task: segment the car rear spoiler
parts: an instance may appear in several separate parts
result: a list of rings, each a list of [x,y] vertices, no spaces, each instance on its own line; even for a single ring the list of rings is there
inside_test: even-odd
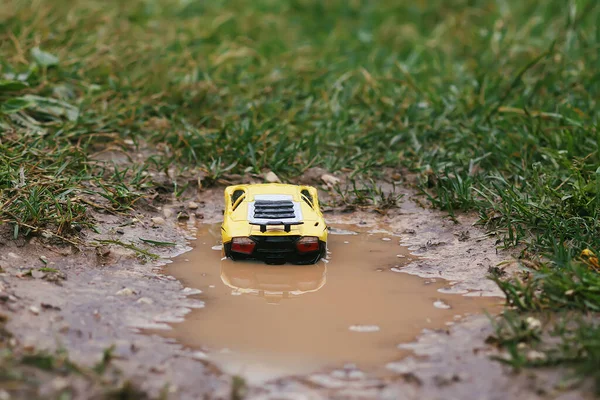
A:
[[[270,221],[263,223],[249,222],[251,226],[252,225],[260,226],[260,232],[264,234],[267,230],[267,225],[273,226],[276,225],[283,225],[284,227],[284,231],[288,234],[291,230],[291,226],[294,225],[301,225],[305,223],[301,221],[293,221],[289,222],[279,221]]]

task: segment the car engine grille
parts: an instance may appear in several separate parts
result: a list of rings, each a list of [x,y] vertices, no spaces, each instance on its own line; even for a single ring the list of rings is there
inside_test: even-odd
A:
[[[254,206],[254,218],[256,219],[277,220],[297,218],[295,211],[293,202],[286,200],[256,200]]]

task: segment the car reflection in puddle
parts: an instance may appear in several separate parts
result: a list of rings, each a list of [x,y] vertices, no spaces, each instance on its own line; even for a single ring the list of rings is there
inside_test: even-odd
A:
[[[319,263],[315,265],[292,265],[280,266],[262,265],[250,262],[236,262],[226,259],[221,261],[221,279],[224,284],[232,289],[232,294],[244,294],[255,295],[263,298],[270,304],[279,304],[282,299],[289,299],[303,294],[317,291],[326,284],[326,263]]]
[[[167,273],[176,277],[186,286],[203,290],[197,297],[206,303],[206,308],[192,310],[182,323],[172,324],[173,330],[162,334],[176,339],[181,344],[206,353],[209,360],[228,373],[241,375],[251,382],[255,383],[279,377],[334,369],[349,363],[354,364],[368,375],[375,376],[390,374],[385,365],[406,355],[409,351],[396,347],[401,343],[410,342],[424,330],[444,328],[459,316],[468,313],[477,313],[498,303],[498,299],[468,297],[438,292],[449,283],[439,280],[427,280],[399,272],[402,266],[417,259],[399,244],[399,238],[384,232],[351,232],[359,228],[349,226],[342,230],[333,229],[329,238],[330,256],[314,265],[269,265],[251,262],[235,262],[223,258],[218,246],[219,226],[201,225],[192,251],[176,259],[166,269]]]

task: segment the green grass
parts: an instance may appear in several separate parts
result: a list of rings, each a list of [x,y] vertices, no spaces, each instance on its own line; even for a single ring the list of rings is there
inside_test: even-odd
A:
[[[345,212],[360,210],[367,210],[385,214],[388,210],[398,207],[404,195],[397,192],[395,184],[391,189],[385,189],[379,184],[371,178],[367,180],[358,180],[350,177],[347,182],[333,184],[330,189],[332,196],[322,203],[326,212],[336,210],[342,210]]]
[[[159,173],[178,172],[201,177],[207,186],[232,173],[259,173],[269,170],[290,181],[312,166],[342,172],[359,181],[379,178],[384,167],[408,171],[431,204],[453,215],[458,212],[476,210],[485,229],[497,234],[503,247],[521,246],[524,266],[544,261],[543,276],[563,289],[582,285],[582,291],[595,293],[592,284],[578,281],[576,257],[586,248],[600,253],[600,133],[598,129],[600,86],[600,6],[596,0],[573,0],[543,3],[531,0],[434,0],[413,2],[288,0],[226,1],[137,0],[129,1],[5,0],[0,13],[0,219],[15,236],[36,234],[57,235],[71,241],[95,223],[87,210],[91,207],[126,215],[151,191],[183,192],[190,181],[160,178]],[[376,187],[356,190],[354,200],[340,194],[342,203],[386,208],[396,200],[380,194]],[[551,292],[572,310],[597,316],[597,295],[571,304],[568,297]],[[121,155],[125,162],[102,161],[107,149]],[[541,297],[520,309],[538,311]],[[515,280],[503,285],[504,290],[521,290]],[[551,288],[539,284],[543,294]],[[557,301],[551,307],[567,307]]]
[[[495,344],[505,349],[505,354],[494,358],[518,370],[525,368],[539,368],[560,366],[569,368],[558,385],[558,389],[572,388],[579,384],[585,379],[591,379],[595,386],[595,394],[600,395],[600,338],[600,325],[597,320],[591,320],[578,314],[554,311],[552,315],[547,314],[538,314],[534,317],[514,312],[504,313],[503,318],[495,323],[495,335],[487,339],[488,343]]]
[[[576,260],[570,260],[562,265],[558,263],[533,263],[519,275],[507,278],[496,275],[492,277],[507,297],[507,304],[511,310],[503,315],[496,323],[496,334],[493,341],[508,350],[506,356],[499,359],[517,369],[525,367],[543,367],[559,365],[572,366],[576,374],[573,378],[576,383],[583,377],[594,379],[596,394],[600,396],[600,320],[598,316],[600,309],[600,276],[597,259],[591,262],[587,256]],[[536,323],[540,317],[545,323]]]

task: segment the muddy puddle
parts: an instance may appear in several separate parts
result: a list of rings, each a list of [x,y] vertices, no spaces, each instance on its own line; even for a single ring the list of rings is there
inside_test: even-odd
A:
[[[384,366],[407,355],[398,345],[412,341],[425,329],[443,329],[465,315],[498,309],[499,299],[462,296],[448,293],[448,282],[432,279],[427,280],[400,272],[402,266],[415,259],[405,247],[400,246],[398,237],[383,233],[360,232],[354,226],[331,230],[328,260],[306,266],[285,265],[274,266],[251,262],[234,262],[222,258],[218,225],[199,225],[194,250],[176,258],[165,271],[182,281],[184,285],[202,291],[196,296],[206,307],[194,310],[186,316],[184,322],[172,325],[173,330],[160,333],[196,350],[198,357],[205,357],[227,373],[240,375],[254,383],[285,376],[332,370],[352,363],[360,375],[381,376],[392,373]]]

